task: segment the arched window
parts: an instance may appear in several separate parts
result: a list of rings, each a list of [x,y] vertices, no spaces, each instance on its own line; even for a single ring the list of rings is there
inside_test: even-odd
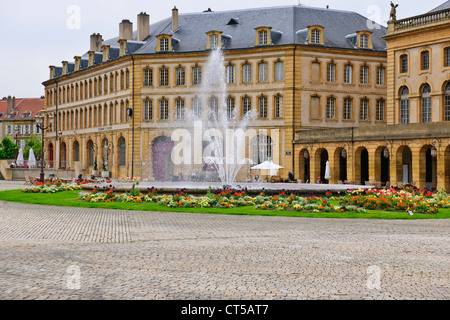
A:
[[[126,162],[126,143],[124,138],[122,137],[119,141],[119,164],[120,166],[124,166]]]
[[[264,135],[260,135],[258,136],[253,138],[251,142],[251,157],[252,161],[256,164],[259,164],[265,161],[269,161],[272,160],[272,150],[273,145],[271,137]]]
[[[450,121],[450,81],[446,83],[444,90],[444,121]]]
[[[94,164],[94,151],[95,153],[94,147],[94,143],[90,140],[87,145],[88,151],[88,162],[89,166],[93,166]]]
[[[410,113],[409,91],[409,90],[405,85],[400,91],[400,122],[401,124],[405,124],[409,123]]]
[[[74,161],[80,161],[79,156],[79,145],[78,141],[75,141],[73,147],[74,157]]]
[[[421,122],[431,122],[431,98],[430,94],[431,90],[430,86],[427,84],[425,84],[422,89],[421,96],[422,94],[421,101]]]

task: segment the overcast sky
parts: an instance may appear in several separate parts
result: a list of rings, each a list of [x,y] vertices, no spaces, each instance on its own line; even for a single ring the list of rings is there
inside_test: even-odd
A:
[[[86,0],[39,0],[0,0],[0,98],[9,95],[19,97],[39,97],[45,93],[42,82],[48,79],[50,65],[61,66],[62,60],[73,61],[74,56],[81,55],[89,50],[90,38],[91,33],[101,33],[104,40],[118,36],[119,24],[123,19],[130,19],[136,28],[136,16],[141,12],[148,12],[152,23],[171,16],[171,9],[175,6],[179,9],[179,13],[200,12],[210,8],[214,11],[222,11],[238,9],[302,4],[303,5],[323,8],[327,5],[333,9],[355,11],[385,26],[389,17],[390,7],[390,0],[244,0],[211,0],[207,1],[193,0]],[[393,0],[399,4],[397,11],[397,20],[424,13],[442,4],[446,0],[430,0],[426,1],[412,0]]]

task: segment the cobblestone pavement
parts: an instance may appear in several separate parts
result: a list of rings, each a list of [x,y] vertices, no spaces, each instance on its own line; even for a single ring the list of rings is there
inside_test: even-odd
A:
[[[166,300],[205,299],[292,300],[317,299],[450,299],[449,281],[450,277],[449,240],[450,220],[398,220],[326,219],[144,212],[43,206],[0,202],[0,299],[16,300],[21,299],[119,299],[124,300],[151,299]]]

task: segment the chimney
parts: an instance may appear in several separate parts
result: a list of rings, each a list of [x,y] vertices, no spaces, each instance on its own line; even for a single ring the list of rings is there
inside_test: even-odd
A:
[[[12,109],[11,103],[12,105],[11,96],[8,96],[7,101],[7,114],[9,114]]]
[[[95,33],[90,36],[90,51],[99,52],[101,52],[101,48],[103,40],[102,37],[102,35],[98,33]]]
[[[149,15],[144,12],[141,12],[137,17],[137,41],[143,41],[149,36],[150,20]]]
[[[174,8],[172,10],[172,32],[173,32],[177,31],[179,27],[178,24],[178,10],[175,5]]]
[[[13,96],[12,101],[12,109],[14,109],[16,105],[15,106],[16,100],[15,96]]]
[[[119,40],[133,40],[133,28],[132,23],[128,20],[122,20],[122,21],[119,26]]]

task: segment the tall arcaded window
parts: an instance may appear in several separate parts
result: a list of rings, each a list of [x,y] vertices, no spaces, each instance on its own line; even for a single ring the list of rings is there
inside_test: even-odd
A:
[[[409,90],[405,85],[400,91],[400,122],[401,124],[405,124],[409,123],[410,119],[410,109],[409,94]]]
[[[450,121],[450,82],[447,82],[444,89],[444,121]]]
[[[431,103],[431,95],[430,97],[431,90],[430,86],[427,84],[425,84],[422,89],[421,94],[421,122],[431,122],[431,108],[432,110]]]

